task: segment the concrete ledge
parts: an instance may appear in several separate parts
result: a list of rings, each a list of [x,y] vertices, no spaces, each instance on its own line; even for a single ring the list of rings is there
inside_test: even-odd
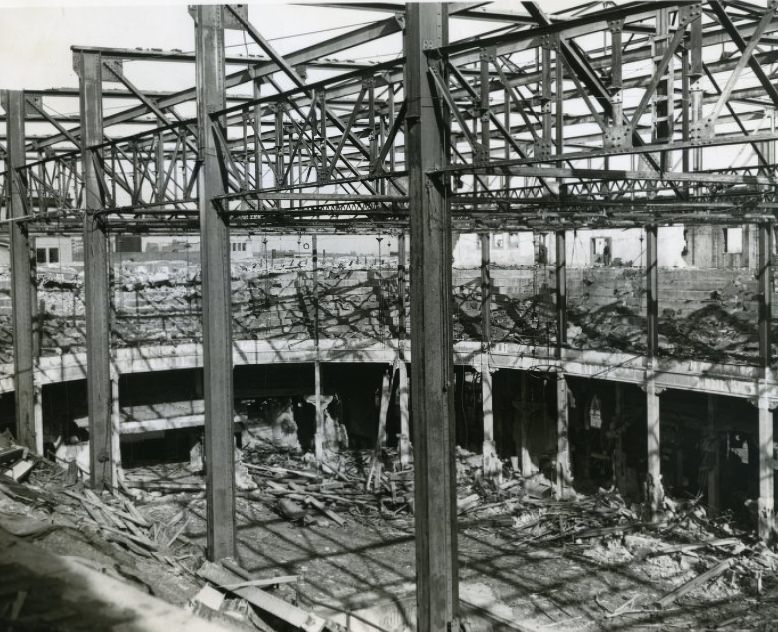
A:
[[[589,350],[565,349],[560,360],[555,357],[553,348],[528,346],[510,343],[498,343],[490,346],[488,362],[495,369],[550,371],[562,370],[571,376],[643,385],[646,378],[647,362],[645,356]],[[760,368],[754,366],[722,364],[693,360],[677,360],[662,358],[655,363],[654,370],[658,387],[750,398],[761,394],[778,400],[778,373],[771,369],[763,376]],[[198,342],[179,345],[166,345],[114,349],[112,357],[112,371],[115,377],[122,374],[201,368],[203,364],[202,347]],[[313,340],[292,340],[278,341],[240,340],[234,342],[234,366],[300,363],[313,363],[317,355]],[[321,363],[392,363],[400,350],[400,342],[395,339],[379,342],[372,339],[322,339],[318,353]],[[41,357],[36,368],[36,385],[44,385],[65,381],[86,379],[86,358],[84,353]],[[453,349],[455,364],[481,368],[483,351],[481,343],[476,341],[456,342]],[[0,394],[13,391],[13,365],[0,365]],[[411,361],[410,343],[404,340],[402,347],[405,360]]]

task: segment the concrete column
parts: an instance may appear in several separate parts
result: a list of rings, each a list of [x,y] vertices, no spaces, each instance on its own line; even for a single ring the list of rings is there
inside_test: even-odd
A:
[[[195,36],[199,148],[201,165],[198,177],[202,282],[205,426],[205,437],[208,559],[215,560],[234,555],[235,547],[234,415],[229,223],[211,200],[225,191],[213,127],[223,122],[211,119],[211,113],[225,107],[224,29],[222,7],[217,5],[196,5],[195,10]]]
[[[42,444],[42,436],[37,436],[35,420],[33,332],[32,326],[33,308],[33,273],[31,263],[31,243],[26,223],[11,221],[8,225],[9,233],[13,336],[16,438],[23,445],[33,450]],[[25,194],[21,177],[17,170],[26,164],[25,136],[25,99],[23,91],[2,91],[2,105],[6,114],[7,127],[6,182],[9,218],[20,218],[26,215],[24,204]]]
[[[98,150],[91,148],[103,141],[102,110],[102,61],[99,53],[80,53],[77,58],[79,72],[85,216],[84,223],[84,269],[85,277],[84,292],[87,357],[87,379],[90,445],[90,482],[94,488],[115,487],[115,466],[113,462],[111,416],[109,301],[108,257],[109,249],[107,229],[101,213],[104,206],[99,174],[97,170]]]
[[[521,398],[520,421],[519,426],[520,448],[520,456],[521,472],[523,477],[528,477],[533,475],[534,471],[528,444],[529,406],[529,396],[528,373],[522,370],[520,388]]]
[[[36,384],[34,388],[34,413],[35,435],[35,450],[38,455],[43,455],[44,451],[43,444],[43,403],[42,398],[43,394],[41,385]]]
[[[720,511],[720,474],[718,430],[716,420],[715,395],[707,394],[707,424],[708,446],[712,453],[710,457],[710,467],[707,478],[707,492],[708,512],[710,516],[714,516]]]
[[[658,518],[663,506],[664,493],[661,474],[660,429],[660,396],[661,390],[656,387],[654,372],[650,369],[647,373],[645,386],[646,396],[647,424],[647,451],[648,467],[646,483],[646,499],[652,520]]]
[[[400,463],[403,468],[409,465],[411,448],[410,444],[409,409],[409,390],[407,368],[405,362],[401,356],[398,363],[398,390],[400,414],[400,434],[399,441]]]
[[[378,416],[377,437],[377,452],[385,447],[386,443],[386,423],[390,404],[394,369],[394,367],[387,367],[384,373],[382,380],[381,393]]]
[[[623,385],[614,381],[614,413],[612,427],[614,434],[614,453],[612,461],[613,473],[613,482],[616,487],[621,493],[625,493],[624,484],[624,464],[623,441],[624,428],[623,409]]]
[[[490,265],[490,233],[482,233],[480,236],[481,244],[481,302],[482,340],[481,375],[483,424],[482,462],[484,478],[493,480],[500,477],[501,471],[500,463],[497,456],[494,435],[493,393],[493,382],[489,359],[489,353],[491,342],[491,290]]]
[[[120,404],[119,379],[118,374],[113,374],[111,381],[111,397],[112,405],[111,414],[112,436],[112,445],[113,461],[116,467],[116,474],[117,478],[124,476],[121,467],[121,426],[122,422]]]
[[[758,400],[758,434],[759,456],[759,483],[758,512],[758,529],[759,537],[764,540],[770,540],[775,525],[774,516],[774,469],[775,465],[774,452],[773,412],[771,406],[772,402],[765,396],[760,396]]]
[[[446,179],[430,178],[428,171],[448,164],[449,114],[432,85],[434,71],[442,76],[444,66],[441,60],[425,53],[448,42],[448,5],[441,3],[407,3],[406,8],[405,53],[405,86],[407,106],[405,143],[410,205],[411,256],[411,328],[414,448],[417,609],[417,630],[440,632],[455,627],[458,608],[458,573],[454,450],[455,444],[453,405],[454,384],[451,309],[451,231]]]
[[[568,387],[564,373],[558,372],[556,376],[557,410],[557,469],[556,492],[558,498],[563,498],[566,489],[572,485],[572,471],[570,459],[569,430]]]
[[[490,369],[488,355],[482,355],[481,372],[483,427],[483,442],[482,446],[483,472],[485,479],[495,480],[501,478],[501,464],[497,454],[494,436],[493,391],[493,376]]]

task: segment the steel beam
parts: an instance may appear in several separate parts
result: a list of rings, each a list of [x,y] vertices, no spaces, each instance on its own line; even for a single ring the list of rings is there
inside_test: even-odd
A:
[[[727,13],[722,3],[718,0],[708,0],[707,4],[716,16],[720,24],[740,51],[741,55],[746,51],[747,44],[737,27]],[[778,107],[778,90],[767,75],[758,60],[754,55],[750,55],[747,59],[748,65],[772,101],[774,107]]]
[[[16,438],[23,445],[42,454],[42,436],[38,437],[35,425],[35,407],[33,333],[33,270],[31,262],[32,251],[27,223],[12,221],[8,222],[10,253],[15,404]],[[26,161],[25,142],[25,99],[23,91],[2,91],[2,105],[6,112],[8,143],[5,157],[7,174],[6,190],[9,218],[19,218],[26,215],[22,176],[18,169],[24,166]]]
[[[304,65],[316,60],[333,54],[398,32],[402,28],[396,18],[392,17],[341,34],[297,51],[286,57],[286,61],[292,66]],[[281,69],[274,63],[268,62],[228,75],[224,81],[224,87],[230,88],[274,74]],[[197,95],[197,88],[188,88],[157,100],[157,106],[163,110],[195,99]],[[105,120],[105,125],[117,125],[145,114],[149,111],[147,105],[143,104],[113,114]],[[42,149],[63,141],[63,134],[57,134],[35,144],[34,149]],[[69,130],[74,136],[79,137],[81,133],[80,127]]]
[[[106,224],[101,214],[104,208],[103,188],[97,166],[99,159],[97,146],[103,142],[101,60],[99,54],[85,53],[78,56],[82,142],[84,193],[84,234],[85,310],[86,328],[88,409],[90,440],[90,481],[94,488],[110,488],[116,485],[111,416],[110,343],[109,319],[110,315],[108,265],[108,238]]]
[[[406,116],[406,139],[411,220],[411,281],[412,407],[414,432],[417,628],[421,632],[443,632],[455,628],[458,605],[458,574],[454,453],[452,328],[450,308],[451,284],[451,244],[450,221],[444,179],[430,178],[427,172],[445,165],[448,159],[449,119],[445,107],[433,90],[431,74],[433,69],[443,72],[441,59],[429,55],[424,51],[446,45],[448,37],[447,6],[441,3],[408,3],[406,7],[405,51],[406,55],[405,86],[408,109]]]
[[[201,166],[198,176],[202,278],[205,433],[208,558],[214,560],[235,555],[234,439],[233,365],[232,350],[230,261],[230,243],[228,219],[220,213],[212,198],[225,193],[215,135],[212,126],[221,124],[220,120],[212,120],[211,113],[225,107],[224,25],[221,6],[197,5],[195,9],[195,27],[198,121]]]

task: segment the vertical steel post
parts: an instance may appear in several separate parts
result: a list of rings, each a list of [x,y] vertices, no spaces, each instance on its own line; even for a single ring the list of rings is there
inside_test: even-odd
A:
[[[454,390],[451,310],[451,233],[445,180],[428,177],[427,172],[447,165],[449,153],[449,118],[441,99],[433,91],[430,76],[431,66],[443,72],[443,62],[429,51],[447,44],[448,35],[447,6],[442,3],[407,3],[406,9],[405,54],[405,88],[408,107],[406,118],[406,141],[410,204],[411,252],[411,280],[412,406],[414,430],[417,606],[417,629],[421,632],[442,632],[454,626],[458,608],[458,576],[454,455],[453,394]]]
[[[33,316],[33,268],[31,264],[32,251],[28,229],[26,223],[13,221],[8,224],[9,230],[14,368],[16,439],[31,450],[38,450],[38,445],[43,439],[36,434],[35,413],[34,359],[32,320]],[[26,164],[25,137],[25,99],[23,91],[2,91],[2,104],[6,114],[7,140],[6,167],[6,186],[8,194],[8,218],[19,218],[26,215],[21,175],[17,170]]]
[[[325,435],[324,421],[321,392],[321,374],[319,332],[319,311],[318,288],[318,256],[317,235],[312,235],[312,284],[314,340],[315,353],[314,366],[314,395],[316,415],[316,425],[314,441],[314,450],[316,459],[320,461],[324,459]]]
[[[769,369],[771,362],[771,356],[772,334],[771,329],[773,285],[771,260],[772,248],[772,227],[770,223],[764,221],[758,225],[758,245],[759,249],[758,258],[758,294],[759,298],[758,309],[758,320],[760,364],[764,369]]]
[[[647,225],[646,230],[646,287],[647,303],[646,307],[647,333],[646,354],[649,359],[653,358],[657,355],[658,339],[657,325],[658,317],[658,276],[657,253],[657,240],[658,230],[656,225]]]
[[[99,53],[80,53],[78,59],[80,86],[80,97],[85,214],[84,225],[85,316],[86,323],[88,412],[90,437],[90,479],[94,488],[115,486],[115,464],[113,458],[111,410],[109,303],[108,238],[105,224],[100,214],[104,207],[97,166],[99,150],[91,148],[103,142],[102,107],[102,87],[101,58]]]
[[[404,342],[407,336],[405,307],[406,303],[406,240],[405,233],[403,230],[398,236],[398,335],[400,351],[400,357],[404,359]]]
[[[208,558],[215,560],[233,555],[235,550],[234,443],[234,422],[229,223],[227,218],[212,199],[226,191],[222,178],[213,126],[222,123],[211,118],[211,113],[225,107],[224,31],[222,7],[217,5],[197,5],[195,9],[195,30],[198,130],[201,167],[198,174],[203,312],[203,353],[204,361],[203,390],[205,406],[205,437]]]
[[[489,160],[491,152],[490,149],[491,134],[490,123],[490,105],[489,101],[490,93],[490,61],[493,51],[482,49],[479,51],[480,63],[480,79],[479,83],[480,93],[480,99],[479,110],[481,125],[479,156],[480,160],[485,162]]]
[[[481,245],[481,309],[482,331],[482,348],[488,351],[491,340],[491,300],[492,292],[491,288],[490,263],[490,233],[483,233],[480,235]]]
[[[556,282],[556,313],[557,329],[556,352],[557,358],[561,359],[563,349],[567,343],[567,289],[566,284],[567,278],[566,271],[566,231],[560,229],[556,234],[555,270]]]
[[[652,517],[656,517],[661,510],[664,494],[661,479],[660,424],[660,393],[655,384],[655,359],[657,354],[658,340],[657,324],[658,318],[658,284],[657,241],[658,230],[656,225],[647,225],[646,230],[646,271],[647,303],[646,307],[647,333],[646,355],[648,364],[646,372],[645,390],[646,394],[647,427],[647,458],[648,462],[647,499]]]

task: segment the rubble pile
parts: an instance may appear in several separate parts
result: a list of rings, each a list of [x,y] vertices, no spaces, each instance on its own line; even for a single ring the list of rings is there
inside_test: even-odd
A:
[[[758,355],[754,284],[749,276],[735,270],[670,270],[660,272],[659,355],[722,362],[749,363]],[[188,261],[126,262],[114,266],[112,284],[112,345],[119,347],[201,340],[201,300],[199,263]],[[315,300],[311,260],[285,257],[270,264],[256,261],[234,262],[232,270],[233,328],[236,339],[289,340],[309,339],[313,336]],[[568,340],[574,348],[644,353],[645,349],[645,306],[644,269],[635,267],[606,267],[568,270]],[[382,340],[398,336],[399,318],[398,275],[390,261],[381,270],[351,260],[323,262],[317,274],[319,330],[321,338]],[[556,335],[552,272],[542,268],[492,269],[491,333],[493,341],[535,345],[553,345]],[[65,268],[39,271],[34,329],[44,355],[84,350],[83,274]],[[455,270],[453,325],[454,340],[480,340],[482,336],[480,270]],[[11,361],[12,335],[8,313],[0,314],[0,362]],[[8,301],[2,311],[11,309]]]
[[[556,335],[556,315],[552,296],[547,289],[533,294],[531,287],[526,292],[519,295],[509,294],[496,287],[492,289],[492,298],[490,306],[491,317],[490,321],[492,341],[532,345],[554,344]],[[454,288],[453,334],[455,340],[482,340],[481,294],[480,278],[467,281]]]
[[[97,494],[85,485],[74,462],[62,467],[40,457],[30,455],[27,450],[10,442],[7,433],[0,436],[0,444],[8,443],[8,447],[0,447],[0,500],[6,501],[0,507],[0,527],[15,535],[25,536],[41,534],[56,529],[76,529],[91,540],[98,537],[127,553],[143,558],[153,559],[179,572],[192,574],[193,569],[187,567],[179,560],[200,557],[201,553],[183,534],[187,527],[183,517],[163,523],[154,520],[139,510],[132,494],[126,487],[114,493],[105,492]],[[23,506],[34,508],[36,515],[30,515]]]
[[[115,267],[111,296],[112,310],[112,345],[119,347],[136,346],[153,343],[194,342],[201,340],[201,293],[198,266],[177,262],[165,262],[164,266],[150,264],[146,266],[128,265]],[[233,329],[238,339],[288,340],[308,339],[313,336],[315,303],[310,263],[290,259],[269,270],[258,264],[235,264],[232,273]],[[318,292],[319,328],[321,337],[383,339],[397,336],[399,323],[397,271],[344,267],[322,268],[318,274]],[[43,355],[83,351],[85,343],[83,278],[77,275],[71,280],[55,279],[53,273],[39,275],[37,292],[38,306],[33,327]],[[0,318],[0,349],[11,362],[12,345],[10,317],[4,313]]]
[[[36,540],[57,529],[80,534],[97,549],[117,556],[123,578],[154,586],[143,570],[143,563],[171,574],[187,596],[190,610],[203,618],[237,623],[245,629],[275,630],[282,622],[301,629],[333,629],[326,618],[299,606],[298,595],[305,578],[292,574],[269,577],[252,576],[233,559],[214,564],[203,561],[203,550],[186,535],[201,531],[204,490],[202,453],[189,464],[149,466],[128,471],[116,493],[97,493],[85,486],[75,464],[56,465],[45,459],[32,456],[6,433],[0,437],[0,529],[13,535]],[[572,491],[556,499],[552,484],[541,474],[524,478],[505,462],[497,478],[484,479],[482,455],[456,448],[457,511],[460,530],[499,533],[506,547],[539,550],[556,548],[565,555],[578,555],[604,568],[639,564],[651,581],[652,588],[635,594],[623,604],[609,604],[605,594],[594,599],[606,618],[655,614],[711,592],[727,596],[744,587],[759,594],[776,586],[777,554],[750,534],[735,529],[725,515],[709,519],[699,497],[681,501],[665,498],[661,519],[648,522],[641,504],[628,504],[614,489],[602,489],[585,497]],[[294,530],[333,527],[345,531],[388,525],[401,531],[410,530],[414,505],[413,458],[403,465],[396,449],[331,452],[324,463],[293,449],[285,453],[259,444],[236,453],[240,498],[277,515]]]

